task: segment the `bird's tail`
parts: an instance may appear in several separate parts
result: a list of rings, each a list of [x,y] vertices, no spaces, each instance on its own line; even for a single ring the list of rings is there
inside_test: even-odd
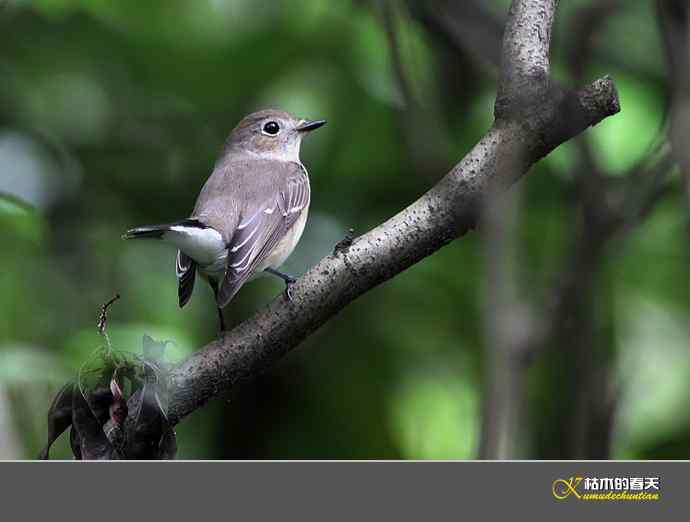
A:
[[[172,223],[149,225],[134,228],[129,230],[121,237],[124,239],[162,239],[165,233],[169,231],[173,227],[205,228],[205,226],[197,220],[193,219],[187,219]]]

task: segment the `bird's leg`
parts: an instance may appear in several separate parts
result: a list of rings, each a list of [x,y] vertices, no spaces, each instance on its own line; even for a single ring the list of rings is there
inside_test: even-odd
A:
[[[221,333],[225,331],[226,329],[225,323],[221,307],[216,306],[219,320],[220,328]],[[214,297],[217,304],[218,287],[218,283],[209,279],[209,283],[214,293]]]
[[[288,301],[292,301],[293,297],[291,287],[291,285],[295,283],[296,279],[293,277],[271,268],[266,268],[264,271],[280,278],[285,282],[285,294]]]

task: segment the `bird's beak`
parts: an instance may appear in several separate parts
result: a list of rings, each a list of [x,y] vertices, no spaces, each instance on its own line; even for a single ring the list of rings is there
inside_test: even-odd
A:
[[[297,131],[302,132],[309,132],[314,130],[326,124],[326,120],[320,119],[322,120],[303,120],[296,128]]]

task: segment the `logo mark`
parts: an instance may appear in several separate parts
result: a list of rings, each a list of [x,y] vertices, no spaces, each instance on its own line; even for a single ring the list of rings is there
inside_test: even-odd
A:
[[[566,479],[559,478],[552,481],[552,496],[559,501],[571,498],[583,501],[655,501],[660,499],[661,477],[595,476],[572,476]]]
[[[564,479],[557,479],[552,482],[552,495],[558,500],[563,500],[569,497],[571,494],[580,500],[581,496],[576,489],[583,479],[582,477],[570,477],[568,480]]]

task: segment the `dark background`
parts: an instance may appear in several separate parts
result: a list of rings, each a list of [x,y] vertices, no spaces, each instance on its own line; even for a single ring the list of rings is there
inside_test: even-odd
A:
[[[138,352],[143,334],[174,341],[166,355],[178,361],[213,338],[217,327],[211,292],[201,284],[186,309],[178,309],[173,248],[157,242],[123,242],[119,237],[129,227],[187,217],[228,132],[247,112],[272,106],[330,123],[306,139],[301,155],[311,174],[312,209],[303,240],[285,268],[298,275],[329,252],[350,227],[363,233],[416,199],[457,162],[491,124],[501,32],[509,1],[478,2],[483,8],[447,7],[458,2],[364,2],[213,0],[194,1],[11,0],[0,7],[0,363],[0,458],[33,458],[45,441],[45,417],[52,396],[103,343],[95,328],[100,305],[118,292],[123,296],[112,308],[108,330],[115,349]],[[244,384],[185,419],[178,427],[179,458],[467,459],[477,457],[490,370],[485,351],[499,313],[489,306],[488,248],[482,233],[471,233],[354,302],[266,374]],[[677,171],[669,173],[669,186],[640,221],[599,249],[586,308],[593,334],[578,347],[562,337],[551,338],[521,366],[523,401],[505,458],[690,458],[690,386],[688,213]],[[583,14],[592,1],[561,1],[551,49],[555,77],[574,86],[609,72],[620,91],[622,112],[551,153],[513,191],[518,203],[508,218],[515,275],[523,301],[539,304],[581,247],[578,181],[583,172],[597,171],[602,187],[615,186],[662,148],[669,81],[654,1],[630,0],[598,16],[600,28]],[[226,320],[235,325],[282,291],[282,283],[267,278],[246,286],[226,310]],[[70,456],[64,436],[53,450],[53,457]],[[590,444],[572,449],[577,430],[584,430]],[[590,406],[587,420],[577,408],[584,396]]]

